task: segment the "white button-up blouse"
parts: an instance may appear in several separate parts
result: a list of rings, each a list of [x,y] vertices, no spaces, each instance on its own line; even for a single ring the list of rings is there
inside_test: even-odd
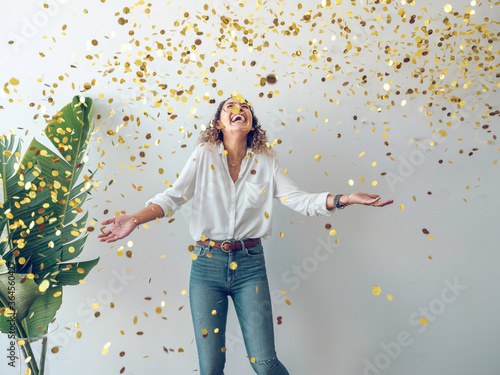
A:
[[[197,145],[175,183],[169,188],[146,202],[146,206],[152,203],[159,205],[163,210],[166,217],[172,216],[187,200],[193,199],[190,220],[190,233],[195,241],[199,241],[203,236],[207,239],[212,240],[259,238],[267,239],[271,237],[272,227],[273,198],[279,199],[284,205],[306,216],[332,215],[335,208],[328,210],[326,204],[327,196],[332,193],[308,193],[300,189],[284,172],[275,156],[270,157],[263,154],[255,154],[247,147],[247,157],[243,158],[237,182],[233,182],[230,176],[227,157],[223,152],[224,144],[214,145],[203,143]]]

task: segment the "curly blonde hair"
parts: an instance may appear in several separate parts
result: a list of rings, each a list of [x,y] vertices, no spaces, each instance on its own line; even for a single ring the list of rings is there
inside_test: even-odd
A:
[[[247,146],[250,147],[255,154],[264,154],[270,156],[274,155],[274,152],[268,142],[266,134],[266,130],[263,129],[254,113],[253,107],[252,107],[245,98],[245,103],[248,104],[253,117],[252,126],[255,128],[249,132],[247,136]],[[219,129],[215,127],[215,123],[220,120],[221,111],[225,103],[230,99],[234,99],[234,97],[232,96],[220,102],[220,103],[214,116],[206,130],[202,131],[199,136],[198,143],[207,143],[211,145],[219,145],[223,140],[223,133]]]

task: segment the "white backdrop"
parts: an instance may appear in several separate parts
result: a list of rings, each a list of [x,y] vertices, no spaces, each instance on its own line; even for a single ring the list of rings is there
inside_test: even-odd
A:
[[[498,226],[499,148],[495,133],[500,122],[498,110],[498,2],[456,0],[449,6],[439,1],[247,1],[124,1],[29,0],[11,4],[1,15],[0,128],[2,134],[16,133],[28,142],[45,127],[44,115],[52,116],[77,94],[93,98],[96,118],[89,169],[98,169],[96,180],[101,181],[86,206],[94,225],[118,211],[132,213],[142,208],[146,200],[173,183],[193,149],[202,125],[208,125],[218,103],[237,91],[251,101],[270,142],[281,140],[275,147],[280,161],[297,184],[309,192],[371,192],[396,202],[385,208],[351,206],[327,218],[305,218],[276,202],[272,239],[263,242],[273,296],[277,353],[291,374],[388,375],[499,374],[498,265],[500,257],[492,238]],[[192,374],[198,367],[187,294],[190,263],[189,202],[168,222],[166,218],[114,245],[98,243],[94,230],[80,259],[102,258],[83,286],[67,287],[50,347],[59,346],[59,354],[50,356],[53,373]],[[233,309],[229,313],[226,374],[252,374]],[[0,373],[15,374],[2,354]],[[279,78],[275,84],[260,82],[270,74]]]

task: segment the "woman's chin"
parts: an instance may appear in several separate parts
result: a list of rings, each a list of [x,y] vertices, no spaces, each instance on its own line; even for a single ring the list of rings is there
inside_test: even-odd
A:
[[[236,123],[231,123],[231,125],[230,129],[242,131],[249,131],[251,130],[251,126],[247,123],[239,122],[234,122]]]

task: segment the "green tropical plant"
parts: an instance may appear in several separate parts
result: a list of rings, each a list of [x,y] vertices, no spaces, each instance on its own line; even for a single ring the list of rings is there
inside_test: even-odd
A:
[[[0,202],[0,302],[0,331],[9,335],[9,339],[38,337],[47,333],[48,327],[62,303],[62,286],[80,284],[99,260],[69,262],[81,254],[88,235],[86,224],[88,213],[83,213],[82,207],[93,185],[92,175],[80,177],[88,157],[89,140],[93,127],[93,104],[91,99],[75,96],[72,101],[53,117],[42,133],[55,148],[54,150],[33,139],[21,160],[21,143],[12,136],[0,136],[0,180],[3,196]],[[19,345],[25,358],[31,358],[27,364],[33,375],[43,375],[45,360],[44,354],[38,361],[34,358],[30,344],[27,340]]]

